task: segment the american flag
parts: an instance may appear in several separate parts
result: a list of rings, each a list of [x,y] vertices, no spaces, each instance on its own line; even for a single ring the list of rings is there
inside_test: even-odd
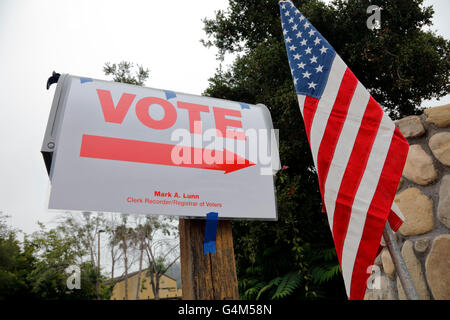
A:
[[[391,227],[395,232],[400,226],[404,218],[393,201],[406,159],[409,147],[406,140],[391,120],[321,34],[311,24],[290,1],[279,1],[284,38],[293,80],[318,176],[319,185],[331,230],[347,293],[349,299],[363,299],[370,268],[376,257],[385,225],[388,220]]]

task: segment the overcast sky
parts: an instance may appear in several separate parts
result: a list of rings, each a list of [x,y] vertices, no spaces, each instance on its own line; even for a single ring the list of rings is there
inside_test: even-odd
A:
[[[0,145],[1,149],[0,166],[0,210],[12,216],[8,223],[28,233],[37,230],[37,221],[50,222],[56,213],[46,210],[49,193],[49,181],[40,151],[55,87],[45,91],[45,84],[52,71],[102,79],[106,78],[102,71],[104,63],[125,60],[141,64],[150,69],[150,77],[145,86],[195,94],[200,94],[208,85],[208,78],[213,76],[218,64],[215,49],[207,49],[198,41],[204,37],[202,18],[213,17],[214,11],[227,8],[227,0],[163,1],[64,0],[0,0]],[[433,30],[446,38],[450,39],[450,25],[446,16],[450,10],[450,0],[427,0],[425,4],[433,4],[436,11]],[[428,107],[450,102],[449,96],[442,101],[424,103]]]

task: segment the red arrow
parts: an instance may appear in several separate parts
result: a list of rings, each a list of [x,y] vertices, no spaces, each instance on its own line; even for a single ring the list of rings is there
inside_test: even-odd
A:
[[[154,164],[195,168],[224,171],[225,174],[255,165],[255,164],[246,159],[241,157],[234,153],[227,150],[217,150],[180,146],[151,142],[108,137],[89,135],[83,135],[81,145],[80,156],[82,157],[113,160]],[[176,163],[172,158],[173,151],[176,155],[185,156],[190,152],[189,163]],[[207,162],[202,155],[209,154],[213,159]],[[200,161],[195,161],[198,157]]]

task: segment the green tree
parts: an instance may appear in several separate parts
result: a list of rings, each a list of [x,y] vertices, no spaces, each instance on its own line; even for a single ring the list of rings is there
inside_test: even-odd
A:
[[[246,221],[233,223],[233,229],[240,293],[243,298],[312,298],[324,296],[328,298],[345,298],[345,293],[342,278],[340,274],[331,234],[326,217],[321,211],[321,199],[318,187],[317,178],[296,97],[290,72],[282,33],[278,0],[250,0],[246,1],[230,0],[228,10],[218,11],[213,19],[204,19],[204,27],[207,37],[203,44],[218,47],[221,59],[226,53],[235,53],[237,57],[231,67],[225,70],[219,67],[204,94],[215,97],[252,103],[264,103],[270,109],[275,128],[280,128],[280,155],[282,163],[289,168],[278,173],[276,183],[278,214],[278,223]],[[423,0],[382,0],[375,3],[383,7],[381,29],[373,31],[366,28],[366,8],[374,1],[364,0],[333,1],[330,5],[315,0],[293,1],[299,9],[334,47],[338,53],[375,98],[394,118],[419,112],[422,99],[444,96],[448,91],[449,75],[449,42],[431,32],[423,31],[423,27],[431,24],[432,7],[422,7]]]
[[[98,274],[96,269],[91,262],[85,262],[80,264],[77,258],[80,254],[77,250],[77,240],[76,235],[70,236],[65,231],[58,227],[53,229],[47,230],[43,224],[39,222],[40,230],[32,234],[30,239],[26,244],[34,248],[36,262],[34,263],[34,267],[28,275],[27,278],[30,283],[30,290],[36,298],[47,300],[62,299],[97,299],[96,286]],[[71,275],[66,272],[67,267],[77,265],[80,269],[80,288],[69,290],[67,286],[67,279]],[[107,299],[109,296],[110,291],[108,287],[102,285],[99,291],[101,297]]]
[[[155,299],[159,299],[160,282],[161,276],[165,274],[169,268],[173,266],[179,258],[178,246],[178,231],[171,217],[159,216],[155,216],[133,215],[134,223],[128,219],[128,216],[123,214],[121,224],[116,226],[113,230],[108,230],[111,240],[111,245],[119,247],[122,252],[124,271],[123,275],[125,291],[125,300],[131,298],[129,294],[128,274],[131,268],[135,266],[133,256],[137,254],[138,270],[138,276],[137,283],[141,283],[142,275],[145,273],[150,279],[149,283],[152,289]],[[143,286],[137,286],[135,292],[131,292],[133,298],[139,300]],[[147,268],[144,268],[144,257],[146,257]]]
[[[143,233],[144,247],[148,260],[148,274],[150,279],[150,283],[154,296],[155,300],[159,300],[160,281],[161,277],[174,265],[179,258],[179,250],[178,228],[173,224],[173,218],[161,216],[147,216],[144,224],[141,228],[146,231]]]
[[[334,0],[329,6],[318,0],[293,1],[299,9],[332,45],[358,78],[380,104],[395,118],[420,112],[420,103],[425,99],[441,97],[449,93],[450,62],[449,58],[450,42],[430,31],[424,31],[424,26],[431,26],[431,19],[434,12],[432,7],[423,7],[423,0]],[[206,46],[216,46],[222,55],[228,52],[242,52],[248,55],[262,46],[267,48],[267,54],[262,53],[266,58],[275,53],[275,60],[263,69],[253,69],[254,74],[249,80],[271,75],[275,78],[273,84],[283,79],[291,81],[289,73],[280,24],[278,0],[248,1],[230,0],[228,11],[218,11],[214,19],[204,19],[205,30],[209,38],[203,41]],[[366,8],[373,3],[382,7],[380,29],[373,31],[366,29]],[[219,81],[219,75],[226,78],[226,74],[219,72],[215,78]],[[272,68],[277,65],[280,70]]]
[[[112,75],[113,81],[131,84],[142,86],[149,77],[149,70],[140,65],[137,65],[137,70],[133,71],[134,67],[133,63],[125,61],[122,61],[117,64],[112,62],[112,64],[108,62],[104,64],[103,70],[106,75]]]
[[[43,224],[39,222],[40,230],[29,236],[25,235],[22,243],[17,238],[18,231],[7,226],[5,222],[6,217],[0,213],[0,300],[7,299],[38,299],[42,300],[65,299],[92,299],[96,298],[95,284],[99,276],[95,267],[89,262],[82,262],[77,258],[83,255],[77,245],[77,234],[70,235],[61,225],[53,229],[47,230]],[[66,272],[66,268],[72,265],[78,266],[80,270],[80,289],[69,290],[67,286],[67,280],[70,275]],[[107,300],[110,296],[111,291],[109,286],[102,285],[99,292],[101,297]]]
[[[95,272],[99,282],[101,280],[101,270],[99,270],[98,262],[99,254],[98,250],[99,236],[101,232],[110,231],[107,223],[114,219],[114,215],[111,219],[106,219],[102,213],[84,212],[80,214],[68,213],[64,214],[58,222],[57,230],[61,233],[62,236],[74,240],[73,244],[76,255],[75,258],[77,265],[82,265],[89,269],[89,273]],[[98,297],[101,298],[100,291]]]
[[[134,229],[127,225],[127,215],[123,214],[122,217],[122,224],[116,227],[113,234],[114,236],[113,243],[119,246],[122,251],[123,255],[123,262],[125,270],[125,300],[128,300],[128,277],[130,264],[129,261],[129,248],[132,244],[132,241],[134,237]]]
[[[34,267],[35,259],[33,255],[34,251],[32,247],[26,244],[22,246],[20,242],[17,238],[18,231],[9,227],[6,223],[7,216],[0,212],[0,300],[22,298],[31,298],[32,295],[29,289],[30,285],[27,276]]]
[[[143,266],[143,262],[144,254],[146,246],[145,239],[150,235],[152,230],[150,225],[147,223],[141,223],[141,217],[137,215],[136,220],[136,225],[134,229],[133,238],[133,243],[134,247],[138,249],[139,255],[139,261],[138,276],[137,283],[140,284],[141,282],[141,278]],[[140,294],[141,290],[140,285],[136,285],[136,300],[140,300]]]

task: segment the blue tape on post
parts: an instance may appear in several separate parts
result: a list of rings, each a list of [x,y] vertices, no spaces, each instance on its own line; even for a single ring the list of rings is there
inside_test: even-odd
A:
[[[216,253],[216,238],[218,219],[218,213],[216,212],[211,212],[206,215],[206,224],[204,238],[204,256],[208,253]]]
[[[167,90],[164,90],[165,95],[167,100],[171,99],[172,98],[176,98],[176,96],[175,92]]]
[[[93,79],[91,78],[84,77],[80,77],[80,83],[82,84],[88,82],[93,82]]]
[[[239,102],[240,105],[242,110],[245,109],[250,109],[249,105],[245,103]]]

